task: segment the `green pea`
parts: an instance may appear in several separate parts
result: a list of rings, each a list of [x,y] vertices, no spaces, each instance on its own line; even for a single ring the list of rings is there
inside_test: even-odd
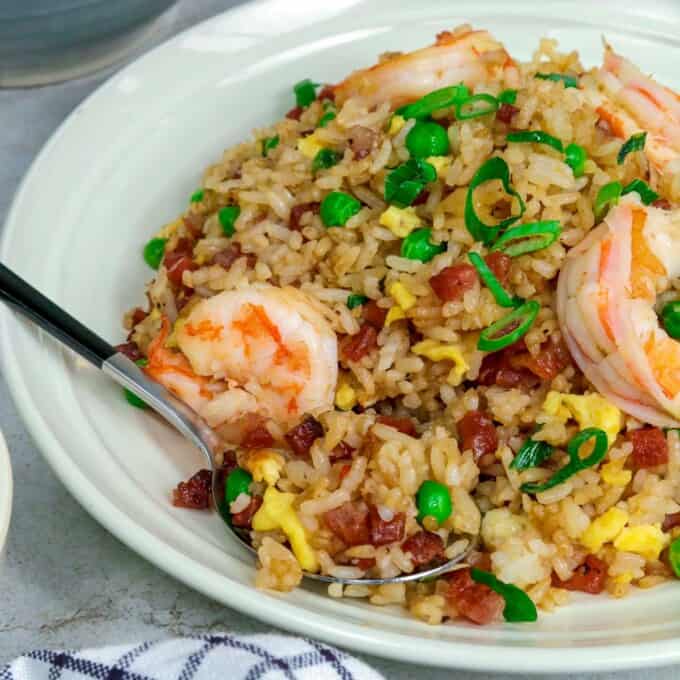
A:
[[[249,495],[249,488],[252,481],[252,475],[242,468],[236,468],[230,472],[227,478],[225,488],[225,498],[227,503],[231,503],[242,493]]]
[[[123,388],[125,398],[129,404],[137,408],[142,409],[146,409],[147,405],[144,401],[128,389]],[[147,358],[140,358],[135,362],[137,366],[142,367],[147,366],[149,362]]]
[[[326,127],[329,122],[336,118],[336,114],[335,111],[330,110],[323,114],[323,115],[319,120],[317,127],[321,128]]]
[[[159,238],[153,238],[144,246],[143,255],[144,259],[151,268],[156,270],[158,269],[163,258],[167,239]]]
[[[447,133],[441,125],[430,121],[418,121],[412,128],[407,135],[405,141],[406,146],[412,156],[417,158],[420,157],[439,156],[446,155],[449,151],[449,141]]]
[[[356,307],[361,306],[368,302],[369,298],[363,295],[359,294],[350,294],[347,299],[346,304],[349,309],[353,309]]]
[[[680,339],[680,300],[675,300],[664,305],[661,314],[663,325],[668,335],[675,339]]]
[[[328,194],[323,200],[320,207],[320,215],[325,227],[344,226],[348,219],[359,212],[361,208],[361,203],[354,197],[346,193],[338,191],[335,191]]]
[[[331,149],[323,148],[317,153],[312,162],[312,171],[316,172],[322,169],[327,169],[334,166],[341,160],[342,156],[341,154]]]
[[[418,510],[418,521],[422,522],[426,516],[430,516],[434,517],[440,525],[452,514],[452,504],[449,489],[444,485],[432,480],[427,480],[422,483],[417,493],[416,499]]]
[[[241,211],[239,206],[235,205],[225,206],[218,211],[218,219],[222,228],[223,232],[227,237],[231,237],[235,232],[235,222],[239,216]]]
[[[198,189],[192,194],[190,198],[190,202],[193,203],[201,202],[203,200],[204,196],[204,190],[202,189]]]
[[[445,251],[447,246],[444,243],[436,245],[430,243],[431,229],[427,228],[413,230],[402,242],[400,254],[405,258],[414,260],[418,260],[424,263],[428,262],[436,255]]]

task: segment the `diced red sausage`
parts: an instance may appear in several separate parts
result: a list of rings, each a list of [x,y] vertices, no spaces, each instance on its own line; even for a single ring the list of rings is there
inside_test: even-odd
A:
[[[183,222],[186,228],[190,231],[194,238],[198,238],[202,230],[207,217],[205,214],[191,212],[183,217]]]
[[[665,435],[661,429],[657,427],[645,427],[627,432],[627,438],[633,445],[632,460],[632,464],[635,469],[649,468],[668,463],[668,447]]]
[[[271,434],[263,424],[259,424],[245,434],[241,442],[241,446],[246,449],[266,448],[272,446],[274,442],[274,440]]]
[[[286,433],[285,438],[293,452],[299,456],[308,456],[313,443],[318,438],[324,435],[323,425],[312,416],[307,416],[301,422]]]
[[[494,453],[498,446],[498,439],[496,429],[490,417],[482,411],[476,410],[468,411],[458,423],[458,433],[461,439],[461,444],[462,450],[472,450],[475,460],[479,460],[483,455]]]
[[[506,124],[510,124],[512,122],[512,118],[518,113],[519,113],[520,109],[511,104],[504,102],[498,109],[496,113],[496,118],[497,120]]]
[[[416,206],[425,204],[429,197],[430,193],[428,189],[423,189],[413,201],[411,206]]]
[[[354,362],[358,361],[365,356],[371,353],[377,346],[377,339],[378,333],[375,327],[368,323],[363,323],[357,334],[350,336],[346,336],[341,343],[341,353],[344,359]]]
[[[516,368],[526,368],[539,378],[545,381],[551,380],[569,365],[571,358],[568,350],[564,342],[551,336],[549,340],[541,346],[539,353],[535,356],[527,352],[513,356],[510,361],[511,365]]]
[[[189,239],[180,239],[173,250],[165,253],[163,263],[167,270],[168,279],[176,286],[182,286],[183,272],[196,269],[196,265],[193,260],[193,249]]]
[[[320,202],[309,202],[296,205],[291,209],[288,228],[295,231],[300,231],[302,227],[300,223],[302,217],[305,213],[310,212],[314,214],[319,214],[320,210]]]
[[[150,312],[148,312],[139,307],[138,307],[133,310],[131,317],[131,321],[133,326],[137,325],[146,319]]]
[[[448,588],[444,596],[456,609],[462,617],[478,625],[485,625],[495,622],[501,618],[505,605],[503,597],[484,584],[476,583],[471,576],[471,570],[466,568],[458,570],[446,575],[445,579],[448,583]]]
[[[662,531],[667,532],[676,527],[680,525],[680,512],[676,512],[674,513],[666,514],[664,520],[662,524]]]
[[[145,357],[144,356],[135,342],[127,342],[115,346],[116,351],[121,353],[133,361],[137,361]]]
[[[296,106],[287,112],[285,116],[286,118],[294,120],[299,121],[304,110],[304,107]]]
[[[402,545],[402,550],[411,554],[413,563],[416,568],[422,566],[427,565],[436,560],[445,560],[444,544],[441,538],[438,534],[422,530],[407,538]]]
[[[472,288],[477,280],[477,273],[475,269],[471,264],[463,263],[459,263],[445,268],[439,273],[429,279],[430,286],[439,299],[445,302],[457,300],[461,298],[466,291]]]
[[[400,417],[381,415],[376,418],[376,422],[391,427],[408,436],[415,437],[417,433],[416,427],[414,422],[411,418],[405,417]]]
[[[252,519],[263,503],[262,497],[257,495],[253,495],[248,506],[238,513],[231,515],[232,525],[243,528],[251,528]]]
[[[660,198],[652,202],[652,206],[660,209],[667,210],[671,210],[671,204],[666,198]]]
[[[210,504],[212,477],[211,471],[207,469],[202,469],[196,473],[185,482],[180,482],[173,491],[173,495],[172,502],[174,506],[192,509],[207,509]]]
[[[382,329],[384,325],[388,310],[380,307],[377,304],[375,300],[370,300],[363,305],[362,311],[363,317],[367,323],[371,324],[377,329]]]
[[[324,521],[330,530],[348,546],[362,545],[370,543],[369,512],[368,508],[362,503],[348,501],[342,505],[326,512],[323,516]]]
[[[375,506],[371,506],[369,512],[370,539],[370,543],[375,546],[380,546],[403,540],[405,526],[405,517],[404,513],[394,513],[392,520],[383,520],[378,510]]]
[[[353,453],[356,449],[343,441],[342,441],[337,444],[329,454],[329,458],[331,462],[336,462],[342,460],[351,458]]]
[[[377,133],[371,129],[360,125],[355,125],[349,129],[348,133],[350,146],[353,152],[353,156],[354,160],[360,160],[369,155],[377,139]]]
[[[573,591],[579,591],[591,594],[599,594],[604,590],[608,567],[606,563],[594,555],[590,554],[580,566],[575,569],[573,575],[566,581],[561,580],[553,572],[552,579],[552,586]]]
[[[376,562],[375,558],[360,558],[355,557],[348,559],[347,565],[354,566],[365,571],[376,566]]]
[[[317,99],[320,101],[326,100],[335,101],[335,93],[333,85],[326,85],[318,92]]]
[[[240,243],[236,242],[231,244],[223,250],[215,254],[212,259],[212,263],[220,266],[227,270],[229,270],[236,260],[242,257],[246,257],[247,266],[252,269],[255,265],[257,260],[256,256],[252,253],[244,254],[241,247]]]
[[[487,265],[501,284],[505,284],[507,280],[510,271],[512,260],[508,255],[498,252],[492,252],[484,257],[484,260]]]
[[[512,366],[511,359],[504,351],[487,354],[482,361],[478,377],[478,383],[485,386],[496,385],[506,388],[515,388],[522,387],[529,388],[537,386],[540,381],[532,372],[525,368]]]

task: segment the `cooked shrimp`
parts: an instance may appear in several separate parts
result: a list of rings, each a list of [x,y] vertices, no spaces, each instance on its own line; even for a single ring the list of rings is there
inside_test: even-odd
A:
[[[198,382],[226,383],[227,388],[197,410],[213,425],[246,413],[255,413],[284,424],[298,420],[305,413],[315,414],[332,408],[337,378],[337,342],[335,333],[303,292],[296,289],[260,285],[241,290],[227,291],[199,302],[176,332],[178,345]],[[176,380],[175,374],[169,372],[170,379]]]
[[[490,82],[503,75],[507,87],[518,87],[519,73],[515,63],[500,43],[484,30],[475,30],[468,27],[462,31],[439,33],[433,46],[410,52],[391,55],[372,67],[355,71],[343,81],[334,87],[335,98],[340,104],[350,97],[362,97],[370,107],[388,101],[395,107],[415,100],[439,88],[463,83],[471,88],[481,83]]]
[[[557,312],[562,332],[573,357],[585,375],[601,393],[626,412],[642,421],[660,426],[677,427],[680,423],[680,342],[671,338],[660,325],[654,307],[657,295],[669,286],[669,278],[680,276],[680,211],[665,211],[641,204],[633,193],[611,210],[604,221],[570,252],[560,272],[557,293]]]
[[[680,96],[642,73],[636,66],[616,53],[609,45],[605,45],[605,53],[603,65],[597,72],[597,80],[601,90],[595,95],[598,114],[609,123],[613,133],[620,138],[627,138],[636,132],[647,131],[648,135],[645,147],[646,154],[656,170],[663,173],[669,162],[680,156]]]

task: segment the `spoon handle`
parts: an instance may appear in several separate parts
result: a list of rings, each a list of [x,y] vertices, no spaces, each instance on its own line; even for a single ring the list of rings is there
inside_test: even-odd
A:
[[[116,353],[115,348],[75,319],[0,262],[0,298],[73,350],[99,368],[103,366],[104,362]]]

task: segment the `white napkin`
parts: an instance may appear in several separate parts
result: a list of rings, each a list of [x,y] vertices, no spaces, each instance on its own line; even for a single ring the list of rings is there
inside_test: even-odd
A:
[[[312,640],[271,634],[246,636],[220,634],[100,648],[80,651],[60,651],[38,650],[24,654],[0,669],[0,680],[384,680],[383,676],[352,656],[333,647]]]

